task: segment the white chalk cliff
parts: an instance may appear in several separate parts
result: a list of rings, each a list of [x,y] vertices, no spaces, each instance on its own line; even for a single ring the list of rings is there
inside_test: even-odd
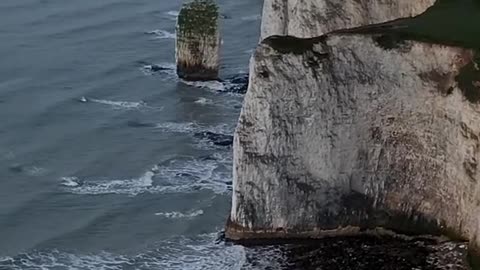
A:
[[[315,37],[335,30],[355,27],[377,23],[381,23],[400,18],[411,17],[423,13],[426,9],[434,4],[436,0],[264,0],[264,4],[261,31],[261,40],[272,35],[288,35],[298,37]]]
[[[230,239],[319,237],[343,234],[354,234],[369,229],[382,228],[405,234],[433,234],[468,240],[475,246],[480,243],[480,172],[478,168],[480,157],[480,72],[475,60],[475,52],[469,49],[409,40],[392,34],[337,32],[314,38],[306,39],[275,36],[267,38],[257,48],[250,66],[250,84],[234,139],[234,182],[232,210],[226,233]],[[321,31],[319,22],[310,18],[294,25],[295,35],[309,35],[309,26],[319,26],[315,31]],[[433,1],[417,1],[423,8],[407,8],[405,14],[418,13]],[[290,1],[316,4],[335,1],[305,1]],[[276,15],[271,11],[264,19],[264,24]],[[361,1],[344,1],[356,3],[362,8]],[[394,15],[384,15],[382,21]]]

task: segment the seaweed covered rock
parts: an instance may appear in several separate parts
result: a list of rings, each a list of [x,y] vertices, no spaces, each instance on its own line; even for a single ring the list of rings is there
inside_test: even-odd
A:
[[[202,80],[214,80],[218,79],[220,46],[219,12],[218,7],[213,0],[193,0],[182,7],[177,20],[176,33],[176,55],[177,73],[180,78],[191,81]]]
[[[226,233],[229,239],[272,238],[320,238],[326,236],[355,234],[378,227],[405,234],[421,234],[444,235],[454,239],[469,240],[474,247],[480,243],[480,172],[478,163],[480,159],[480,72],[475,50],[409,40],[399,40],[383,34],[337,33],[310,39],[274,36],[263,41],[256,50],[252,63],[250,84],[234,139],[234,186],[232,210]]]
[[[262,39],[272,35],[293,36],[304,38],[319,36],[335,30],[355,27],[372,24],[381,23],[397,19],[419,15],[435,3],[435,0],[337,0],[265,0],[264,4],[261,34]]]

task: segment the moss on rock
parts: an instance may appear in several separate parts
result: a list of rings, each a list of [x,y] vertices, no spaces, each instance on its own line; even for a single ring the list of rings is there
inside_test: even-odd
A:
[[[195,0],[191,2],[184,5],[179,14],[178,19],[178,31],[183,35],[189,35],[189,34],[205,36],[210,36],[215,35],[218,26],[219,10],[214,0]]]

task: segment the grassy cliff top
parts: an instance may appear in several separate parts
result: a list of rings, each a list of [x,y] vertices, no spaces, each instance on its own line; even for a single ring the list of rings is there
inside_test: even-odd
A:
[[[194,0],[194,1],[184,4],[180,12],[178,17],[177,28],[180,33],[185,34],[192,34],[205,36],[214,35],[217,30],[218,24],[219,12],[217,4],[212,0]]]

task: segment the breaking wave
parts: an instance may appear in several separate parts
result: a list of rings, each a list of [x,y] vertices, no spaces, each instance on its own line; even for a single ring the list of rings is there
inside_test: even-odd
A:
[[[198,124],[191,122],[193,123],[180,123],[170,122],[166,122],[164,123],[160,123],[155,125],[155,128],[159,129],[162,131],[166,132],[183,133],[191,133],[196,132],[200,130],[200,126]]]
[[[144,63],[143,64],[140,69],[143,74],[149,76],[156,75],[154,74],[159,74],[168,75],[166,79],[177,79],[176,70],[176,65],[171,63],[152,64]]]
[[[89,180],[87,179],[83,180],[77,177],[65,177],[61,178],[61,183],[64,187],[68,187],[70,192],[76,194],[91,195],[114,194],[120,194],[137,195],[146,192],[151,187],[153,182],[152,178],[155,174],[154,171],[156,167],[144,173],[141,177],[134,179],[99,180]]]
[[[204,98],[202,97],[198,99],[193,103],[204,105],[209,105],[213,104],[213,101],[210,99]]]
[[[223,124],[215,126],[203,126],[194,122],[187,123],[165,122],[156,124],[155,128],[160,130],[164,132],[181,133],[191,134],[199,132],[209,132],[228,135],[233,134],[236,125]]]
[[[17,270],[22,270],[26,269],[35,270],[49,269],[70,270],[78,269],[87,270],[122,270],[126,269],[147,270],[157,269],[174,270],[198,270],[202,269],[217,270],[264,269],[262,268],[250,268],[246,262],[246,252],[244,247],[238,246],[229,246],[222,243],[216,243],[217,233],[211,233],[190,238],[182,237],[178,237],[163,241],[158,243],[152,248],[143,252],[131,255],[118,254],[109,252],[102,252],[94,254],[77,254],[56,250],[35,251],[21,254],[11,257],[0,257],[0,269]]]
[[[65,191],[71,193],[81,195],[97,195],[116,194],[134,196],[144,193],[164,194],[173,193],[191,193],[200,190],[210,190],[217,194],[228,194],[231,189],[231,173],[228,167],[231,166],[231,160],[218,154],[210,156],[198,158],[179,158],[171,160],[155,166],[138,178],[130,179],[83,179],[73,176],[60,178],[61,184]]]
[[[201,88],[208,89],[216,91],[224,91],[227,89],[228,85],[219,81],[189,81],[181,80],[181,82],[187,85],[189,85],[197,88]]]
[[[146,102],[142,101],[137,102],[123,101],[116,101],[100,99],[89,98],[85,97],[82,97],[78,100],[83,103],[94,103],[111,106],[112,108],[117,109],[124,109],[128,110],[144,108],[152,108],[148,106]]]
[[[192,211],[187,213],[175,212],[163,212],[155,213],[156,216],[159,216],[171,219],[191,219],[204,214],[203,210],[199,210],[195,211]]]
[[[218,92],[230,92],[235,93],[234,89],[242,85],[242,83],[238,83],[227,80],[223,81],[212,80],[210,81],[188,81],[178,78],[176,71],[176,65],[173,63],[162,63],[158,64],[148,63],[141,61],[142,67],[141,65],[140,70],[144,75],[149,76],[157,75],[158,74],[167,75],[165,78],[169,80],[175,80],[182,83],[193,87],[212,90]]]
[[[179,11],[169,11],[164,13],[166,14],[168,19],[176,21],[179,14]]]
[[[146,32],[146,34],[148,34],[154,36],[155,39],[175,39],[176,37],[175,33],[172,33],[165,30],[157,29],[155,30]]]

